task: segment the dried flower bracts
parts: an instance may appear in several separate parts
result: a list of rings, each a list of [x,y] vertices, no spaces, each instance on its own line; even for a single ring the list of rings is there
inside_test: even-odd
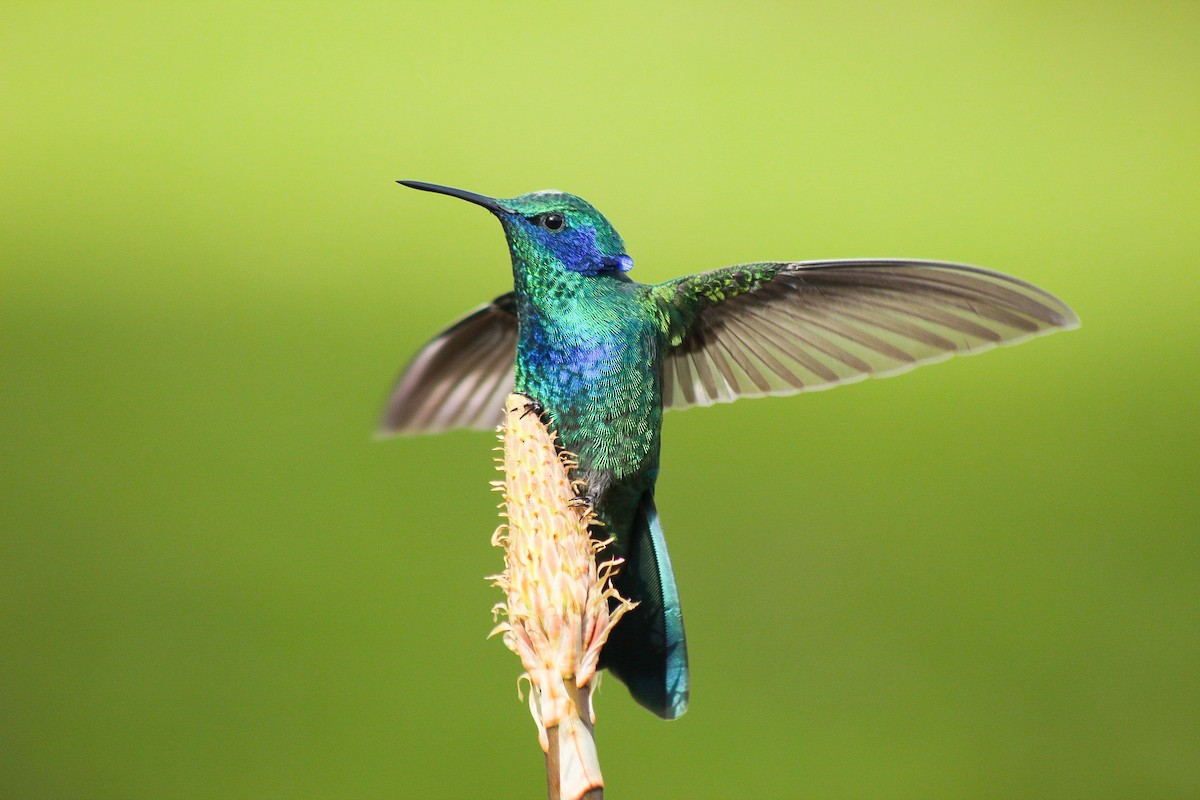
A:
[[[496,530],[492,542],[505,550],[505,572],[491,578],[507,597],[493,608],[496,617],[504,616],[491,634],[502,633],[504,643],[520,657],[530,686],[530,709],[538,726],[540,743],[549,758],[557,756],[563,798],[578,798],[603,785],[592,737],[592,694],[599,679],[597,668],[600,651],[614,625],[633,604],[619,597],[610,580],[620,561],[597,563],[596,554],[608,543],[594,539],[589,528],[597,523],[592,509],[578,499],[570,473],[575,464],[555,446],[555,438],[542,421],[533,400],[514,393],[506,399],[504,423],[500,431],[505,479],[492,484],[504,494],[504,523]]]

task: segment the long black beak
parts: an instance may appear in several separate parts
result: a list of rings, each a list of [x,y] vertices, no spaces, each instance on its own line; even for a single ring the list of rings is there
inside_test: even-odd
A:
[[[502,213],[506,211],[496,199],[464,190],[430,183],[406,180],[399,180],[398,183],[407,187],[429,192],[438,193],[462,199],[485,208],[494,213]]]

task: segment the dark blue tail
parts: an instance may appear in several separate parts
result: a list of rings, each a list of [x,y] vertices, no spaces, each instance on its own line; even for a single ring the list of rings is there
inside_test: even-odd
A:
[[[625,562],[615,577],[614,585],[623,597],[640,603],[637,607],[624,615],[610,635],[601,655],[601,665],[611,670],[629,689],[634,698],[642,705],[665,719],[676,719],[687,710],[689,695],[689,669],[683,620],[674,576],[651,490],[643,494],[634,518]]]

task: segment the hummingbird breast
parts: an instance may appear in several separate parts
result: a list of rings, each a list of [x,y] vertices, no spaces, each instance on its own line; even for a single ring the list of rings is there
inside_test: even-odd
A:
[[[519,331],[515,389],[538,400],[550,414],[564,448],[579,458],[578,474],[599,515],[614,536],[621,534],[622,507],[636,502],[642,491],[652,485],[658,465],[662,416],[661,381],[662,332],[632,290],[618,291],[636,285],[620,284],[617,291],[601,297],[574,297],[549,309],[529,303],[518,309]]]

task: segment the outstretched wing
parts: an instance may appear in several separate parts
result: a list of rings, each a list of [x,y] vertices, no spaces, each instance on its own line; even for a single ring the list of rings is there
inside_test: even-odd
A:
[[[428,343],[405,368],[391,393],[379,425],[380,435],[432,433],[458,428],[494,430],[501,419],[504,398],[514,390],[514,373],[517,339],[516,295],[510,292],[481,307],[459,320]]]
[[[845,260],[740,265],[667,282],[652,289],[670,318],[672,348],[664,360],[663,390],[665,407],[678,408],[732,401],[740,397],[785,394],[826,388],[872,376],[891,375],[959,353],[973,353],[1078,325],[1078,318],[1063,302],[1033,285],[1000,273],[962,264],[905,260]]]

